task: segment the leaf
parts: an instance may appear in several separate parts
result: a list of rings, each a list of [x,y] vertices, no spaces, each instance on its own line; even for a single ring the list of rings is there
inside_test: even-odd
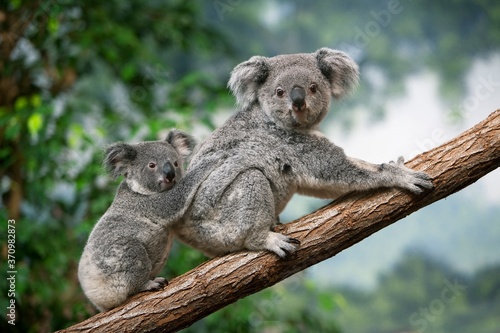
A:
[[[19,97],[15,102],[14,109],[15,107],[15,110],[19,111],[23,109],[28,105],[28,101],[26,97]]]
[[[36,108],[40,107],[42,103],[42,99],[40,95],[38,94],[31,96],[30,100],[31,104],[34,108]]]
[[[54,35],[55,34],[56,34],[59,29],[59,25],[60,25],[58,20],[52,17],[50,17],[48,21],[47,28],[50,33]]]
[[[20,7],[21,3],[21,0],[11,0],[10,3],[10,5],[13,7],[10,9],[14,10]]]
[[[330,311],[334,309],[335,301],[334,297],[331,295],[327,293],[323,293],[318,296],[318,301],[321,308],[322,309],[325,311]]]
[[[83,128],[80,124],[74,123],[75,124],[71,124],[69,133],[68,138],[68,146],[73,149],[78,147],[82,139],[83,134],[84,132]]]
[[[32,113],[28,119],[27,124],[29,132],[31,136],[36,138],[43,124],[43,118],[41,114],[39,113]]]
[[[6,128],[5,133],[5,137],[8,139],[13,139],[17,137],[20,132],[21,127],[20,126],[18,119],[16,117],[12,117],[14,118],[11,118],[7,127]]]
[[[136,67],[135,65],[131,63],[127,63],[121,70],[120,73],[123,80],[128,81],[132,79],[136,74],[137,72]]]

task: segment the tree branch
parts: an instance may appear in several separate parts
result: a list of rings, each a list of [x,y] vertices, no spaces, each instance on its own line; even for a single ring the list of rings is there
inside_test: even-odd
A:
[[[459,191],[500,166],[500,110],[496,110],[482,122],[441,146],[420,155],[406,164],[413,169],[425,171],[433,178],[435,189],[420,196],[414,196],[395,189],[381,190],[374,193],[356,193],[348,195],[321,209],[291,223],[277,227],[279,231],[299,239],[302,243],[297,252],[286,259],[280,259],[273,254],[264,252],[243,252],[215,258],[174,279],[161,291],[136,295],[132,297],[123,305],[108,312],[96,315],[61,332],[173,332],[190,325],[196,321],[241,298],[271,286],[297,272],[333,256],[381,229],[425,206]]]

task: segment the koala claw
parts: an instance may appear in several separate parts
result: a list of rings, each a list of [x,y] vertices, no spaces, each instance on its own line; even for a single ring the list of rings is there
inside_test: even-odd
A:
[[[154,281],[160,284],[163,284],[163,286],[166,285],[168,285],[168,281],[163,277],[157,277],[152,281]]]
[[[269,232],[266,242],[266,249],[278,255],[279,257],[284,258],[289,254],[295,252],[297,248],[300,244],[300,241],[294,238],[288,236],[273,232]]]
[[[288,242],[294,244],[300,245],[301,244],[299,240],[295,238],[289,237]]]
[[[425,190],[429,190],[433,188],[434,188],[431,177],[425,173],[423,172],[414,172],[413,177],[414,175],[413,184],[413,188],[411,189],[412,193],[419,194],[423,193]]]
[[[415,194],[420,194],[424,192],[424,190],[432,189],[434,187],[430,177],[424,172],[420,172],[410,171],[407,177],[406,183],[404,187],[411,192]]]

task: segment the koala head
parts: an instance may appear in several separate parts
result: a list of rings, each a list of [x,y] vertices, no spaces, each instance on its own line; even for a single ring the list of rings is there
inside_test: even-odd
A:
[[[329,109],[331,97],[339,98],[351,92],[358,82],[359,73],[357,64],[344,52],[323,48],[314,53],[281,55],[270,58],[259,56],[255,56],[247,61],[240,64],[232,71],[228,86],[237,99],[237,103],[244,109],[257,102],[268,117],[281,126],[294,129],[307,129],[315,127],[325,116]]]
[[[183,175],[183,165],[185,160],[193,151],[195,144],[194,138],[190,135],[184,132],[177,130],[171,130],[164,141],[148,141],[135,144],[129,144],[120,142],[110,145],[106,150],[104,162],[104,166],[112,176],[116,177],[121,175],[125,176],[125,180],[131,189],[135,192],[142,194],[147,195],[171,189],[175,184]]]

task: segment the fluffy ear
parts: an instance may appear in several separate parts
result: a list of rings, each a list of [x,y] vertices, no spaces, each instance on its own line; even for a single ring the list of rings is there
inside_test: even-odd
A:
[[[315,54],[318,63],[318,67],[322,73],[329,81],[331,85],[331,90],[333,98],[339,98],[351,92],[358,84],[359,74],[358,66],[348,55],[343,52],[326,48],[320,48]]]
[[[187,133],[176,129],[172,129],[167,135],[165,141],[171,145],[179,154],[184,160],[191,155],[196,145],[196,141],[194,137]]]
[[[269,66],[267,57],[255,56],[236,66],[231,73],[231,75],[228,83],[228,87],[236,98],[237,103],[240,107],[245,108],[257,99],[257,91],[261,84],[265,82],[269,73]]]
[[[111,145],[106,149],[105,156],[103,163],[104,167],[112,177],[117,177],[121,175],[125,175],[126,177],[127,168],[130,164],[137,156],[137,152],[133,146],[125,143],[120,142]]]

